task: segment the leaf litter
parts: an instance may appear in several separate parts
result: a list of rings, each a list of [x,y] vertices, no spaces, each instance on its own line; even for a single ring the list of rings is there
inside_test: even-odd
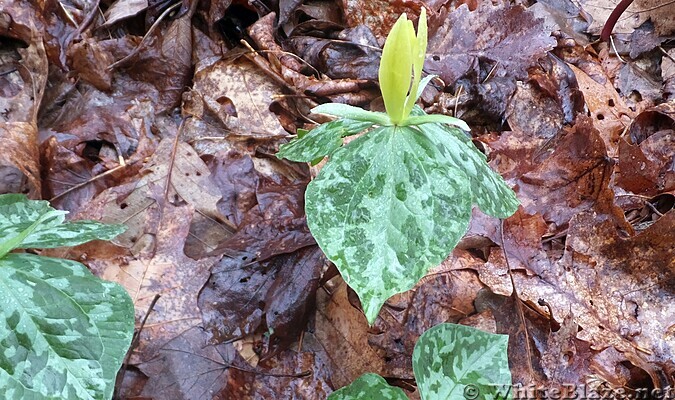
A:
[[[674,265],[675,134],[672,1],[638,1],[618,20],[612,44],[594,41],[615,3],[590,0],[573,3],[544,1],[529,7],[501,2],[372,2],[365,8],[358,2],[250,2],[187,2],[177,5],[120,0],[116,2],[21,4],[9,0],[0,11],[0,139],[0,190],[44,198],[78,218],[125,223],[130,229],[112,244],[93,244],[43,252],[83,261],[98,276],[121,283],[135,299],[138,338],[127,359],[116,393],[121,398],[230,399],[321,399],[367,372],[378,373],[414,399],[418,398],[410,361],[415,341],[426,330],[444,321],[510,335],[509,356],[514,383],[564,389],[581,383],[597,393],[675,386],[672,368],[675,346]],[[415,20],[422,6],[431,14],[427,73],[438,74],[421,97],[423,109],[464,118],[472,128],[472,139],[516,193],[524,206],[503,223],[475,210],[471,225],[455,252],[411,289],[388,300],[373,327],[368,327],[355,296],[318,249],[306,226],[303,195],[316,167],[276,160],[275,151],[293,135],[322,121],[308,110],[328,100],[383,110],[376,79],[381,44],[401,11]]]

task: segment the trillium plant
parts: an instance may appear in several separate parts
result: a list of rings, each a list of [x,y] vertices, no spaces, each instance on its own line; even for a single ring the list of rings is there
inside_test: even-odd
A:
[[[21,249],[48,248],[77,245],[97,239],[110,240],[125,230],[123,225],[109,225],[91,221],[65,222],[66,211],[55,210],[45,201],[30,200],[20,194],[0,194],[0,399],[66,399],[93,400],[112,398],[116,375],[129,348],[134,330],[134,308],[131,298],[120,285],[97,278],[83,265],[75,261],[36,255]]]
[[[515,213],[519,203],[514,193],[496,173],[489,168],[485,155],[474,146],[467,134],[469,127],[463,120],[444,115],[428,115],[415,103],[432,76],[422,77],[427,41],[426,13],[422,8],[416,35],[413,23],[403,14],[394,25],[384,45],[379,71],[379,79],[386,113],[368,111],[344,104],[328,103],[314,108],[312,112],[336,116],[336,120],[321,125],[281,147],[277,157],[300,162],[313,162],[328,156],[328,161],[317,176],[308,186],[305,194],[307,223],[318,244],[329,259],[336,265],[345,281],[358,295],[368,322],[372,324],[385,301],[393,295],[411,289],[432,267],[441,263],[451,252],[468,228],[473,203],[490,216],[505,218]],[[365,133],[348,144],[343,146],[343,137]]]

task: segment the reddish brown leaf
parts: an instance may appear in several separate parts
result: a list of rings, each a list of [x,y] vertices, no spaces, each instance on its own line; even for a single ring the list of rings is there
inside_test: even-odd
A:
[[[410,19],[416,19],[423,4],[420,0],[416,0],[401,2],[395,2],[384,0],[373,0],[365,2],[354,0],[341,0],[345,18],[348,26],[353,27],[360,25],[366,25],[373,33],[382,45],[386,36],[395,22],[402,13],[406,13]]]
[[[580,117],[576,125],[571,129],[567,129],[547,158],[539,161],[539,166],[521,177],[518,181],[518,194],[524,208],[528,214],[540,213],[547,222],[552,222],[559,228],[565,226],[572,216],[584,210],[594,208],[603,213],[616,216],[617,224],[627,229],[621,212],[613,204],[613,193],[608,186],[612,171],[612,164],[598,131],[594,128],[590,119],[586,117]]]
[[[191,79],[192,59],[192,41],[191,12],[171,21],[162,34],[152,35],[154,40],[154,46],[144,49],[139,53],[138,58],[132,57],[134,61],[132,67],[127,71],[130,77],[141,82],[145,82],[153,86],[159,94],[155,107],[158,112],[166,111],[178,105],[182,94]]]
[[[542,20],[538,20],[521,6],[500,5],[495,7],[489,2],[481,2],[478,9],[471,12],[465,4],[454,10],[443,10],[438,18],[431,21],[427,57],[425,68],[427,72],[439,75],[448,86],[471,71],[477,71],[482,63],[491,63],[497,69],[491,74],[501,76],[507,71],[511,78],[525,78],[527,68],[535,64],[537,60],[554,47],[555,41],[544,27]]]
[[[665,368],[675,345],[669,332],[675,313],[675,300],[671,289],[675,283],[675,248],[671,236],[662,234],[673,230],[675,222],[675,214],[671,210],[646,230],[635,236],[623,237],[610,218],[591,212],[579,213],[570,223],[565,254],[549,271],[542,271],[539,276],[529,276],[516,272],[514,276],[520,297],[534,305],[540,298],[548,303],[555,319],[561,322],[569,316],[581,328],[576,337],[590,343],[593,349],[599,350],[612,347],[621,352],[632,364],[649,373],[654,385],[666,385],[659,376]],[[505,274],[506,266],[500,251],[492,254],[490,262],[480,269],[481,279],[498,293],[507,294],[511,291],[511,283]]]
[[[41,190],[38,145],[37,115],[47,78],[47,59],[43,45],[40,40],[24,49],[12,49],[15,54],[16,59],[6,63],[3,59],[2,67],[7,73],[0,75],[0,109],[4,111],[0,115],[0,140],[3,149],[0,153],[0,193],[26,193],[32,198],[40,198]]]

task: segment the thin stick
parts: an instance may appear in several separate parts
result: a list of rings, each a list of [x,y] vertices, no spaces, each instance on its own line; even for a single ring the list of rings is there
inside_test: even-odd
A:
[[[123,382],[128,365],[130,356],[133,349],[137,346],[140,339],[140,335],[152,310],[161,296],[160,294],[155,294],[141,323],[138,331],[135,335],[130,346],[119,374],[118,374],[115,385],[115,392],[113,398],[118,398],[119,393],[118,392],[119,387]]]
[[[126,163],[122,165],[117,166],[109,170],[91,178],[84,182],[82,182],[69,188],[55,196],[48,201],[52,202],[57,199],[58,199],[71,192],[87,185],[99,179],[114,173],[126,167],[135,163],[133,162],[129,164]]]
[[[615,53],[615,54],[620,61],[625,64],[628,62],[624,60],[619,53],[616,47],[612,36],[610,35],[609,39],[611,46]]]
[[[110,70],[115,68],[121,64],[127,61],[139,53],[145,43],[146,40],[154,30],[158,27],[160,22],[167,16],[182,4],[182,2],[178,2],[165,10],[156,21],[155,21],[136,48],[128,55],[110,65],[105,69]]]

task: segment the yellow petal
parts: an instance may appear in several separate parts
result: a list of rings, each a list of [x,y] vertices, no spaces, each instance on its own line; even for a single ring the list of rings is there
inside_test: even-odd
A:
[[[417,54],[413,52],[417,46],[417,41],[412,21],[408,20],[406,14],[402,14],[392,28],[387,38],[383,49],[379,72],[379,78],[381,90],[387,113],[394,124],[400,123],[405,117],[406,99],[410,89],[411,73]]]
[[[417,93],[421,79],[422,71],[425,59],[427,44],[427,28],[426,9],[422,7],[418,23],[418,29],[413,56],[413,76],[411,88],[405,102],[405,106],[403,115],[403,119],[407,118],[417,100]]]

